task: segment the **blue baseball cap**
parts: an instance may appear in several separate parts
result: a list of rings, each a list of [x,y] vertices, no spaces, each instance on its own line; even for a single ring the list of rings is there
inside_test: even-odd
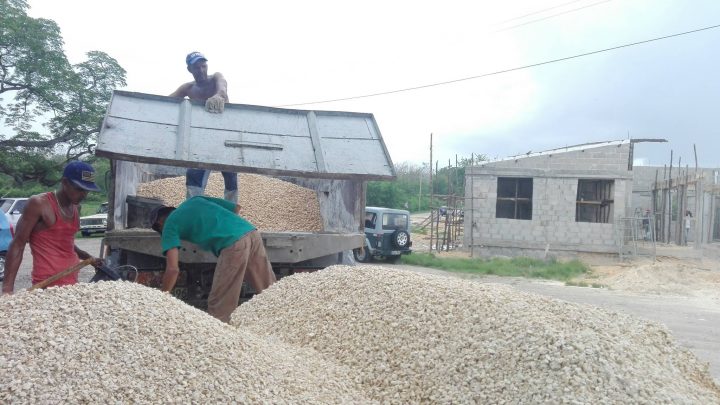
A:
[[[66,178],[71,182],[78,187],[88,191],[100,191],[100,188],[95,183],[95,171],[93,167],[87,163],[80,161],[70,161],[65,167],[63,173],[63,177]]]
[[[207,58],[203,57],[205,56],[199,52],[192,52],[186,56],[186,62],[187,66],[190,66],[199,61],[207,61]]]

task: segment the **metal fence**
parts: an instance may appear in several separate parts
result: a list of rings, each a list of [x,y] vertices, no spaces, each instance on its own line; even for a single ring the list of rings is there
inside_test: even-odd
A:
[[[639,257],[650,257],[655,261],[656,253],[656,243],[655,222],[652,216],[623,217],[615,223],[616,234],[616,240],[619,251],[620,259]]]

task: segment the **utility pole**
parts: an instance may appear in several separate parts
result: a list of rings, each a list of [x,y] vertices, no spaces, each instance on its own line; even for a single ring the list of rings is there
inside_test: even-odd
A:
[[[433,159],[432,153],[433,145],[433,135],[431,132],[430,137],[430,162],[429,166],[430,176],[430,195],[429,204],[432,211],[433,201],[433,195],[434,191],[433,184],[433,173],[432,175],[433,169],[433,163],[432,165]]]
[[[419,169],[418,175],[419,179],[419,186],[418,205],[418,211],[421,211],[421,206],[422,186],[422,165]]]

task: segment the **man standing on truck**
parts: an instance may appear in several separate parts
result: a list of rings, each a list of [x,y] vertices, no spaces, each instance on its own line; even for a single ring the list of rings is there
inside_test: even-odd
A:
[[[248,279],[258,294],[274,283],[276,279],[259,233],[253,225],[238,215],[239,206],[222,199],[203,196],[197,196],[187,200],[177,207],[159,206],[151,211],[149,221],[153,229],[161,234],[162,251],[166,258],[166,267],[162,282],[162,291],[169,292],[174,288],[179,272],[179,248],[182,240],[194,243],[204,250],[212,252],[218,258],[213,279],[211,291],[208,298],[208,313],[227,323],[232,313],[239,304],[241,289],[247,271]]]
[[[192,100],[205,102],[206,110],[212,113],[222,113],[224,109],[224,104],[228,102],[227,89],[227,82],[221,73],[217,72],[208,77],[207,59],[199,52],[192,52],[186,56],[187,70],[194,76],[194,81],[182,85],[169,97],[183,98],[187,97]],[[187,198],[203,195],[210,171],[202,169],[187,169],[186,176]],[[222,174],[224,179],[225,189],[224,198],[236,204],[238,199],[237,174],[223,171]]]
[[[80,161],[72,161],[65,166],[58,191],[31,196],[17,224],[15,235],[8,249],[6,257],[6,273],[2,288],[3,294],[13,293],[15,279],[23,257],[25,246],[29,242],[33,258],[32,277],[33,285],[67,269],[92,256],[75,245],[74,238],[79,229],[78,204],[86,198],[89,191],[100,191],[99,187],[94,182],[95,172],[91,165]],[[71,285],[77,283],[78,273],[76,272],[51,284],[51,286]],[[103,264],[101,259],[95,259],[92,266],[99,267]]]

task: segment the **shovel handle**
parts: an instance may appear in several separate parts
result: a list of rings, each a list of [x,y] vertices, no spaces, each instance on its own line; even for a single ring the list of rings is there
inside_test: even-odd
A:
[[[96,259],[90,257],[67,269],[61,272],[54,275],[49,278],[38,283],[29,288],[28,291],[46,287],[54,282],[71,274],[75,272],[92,263]]]

